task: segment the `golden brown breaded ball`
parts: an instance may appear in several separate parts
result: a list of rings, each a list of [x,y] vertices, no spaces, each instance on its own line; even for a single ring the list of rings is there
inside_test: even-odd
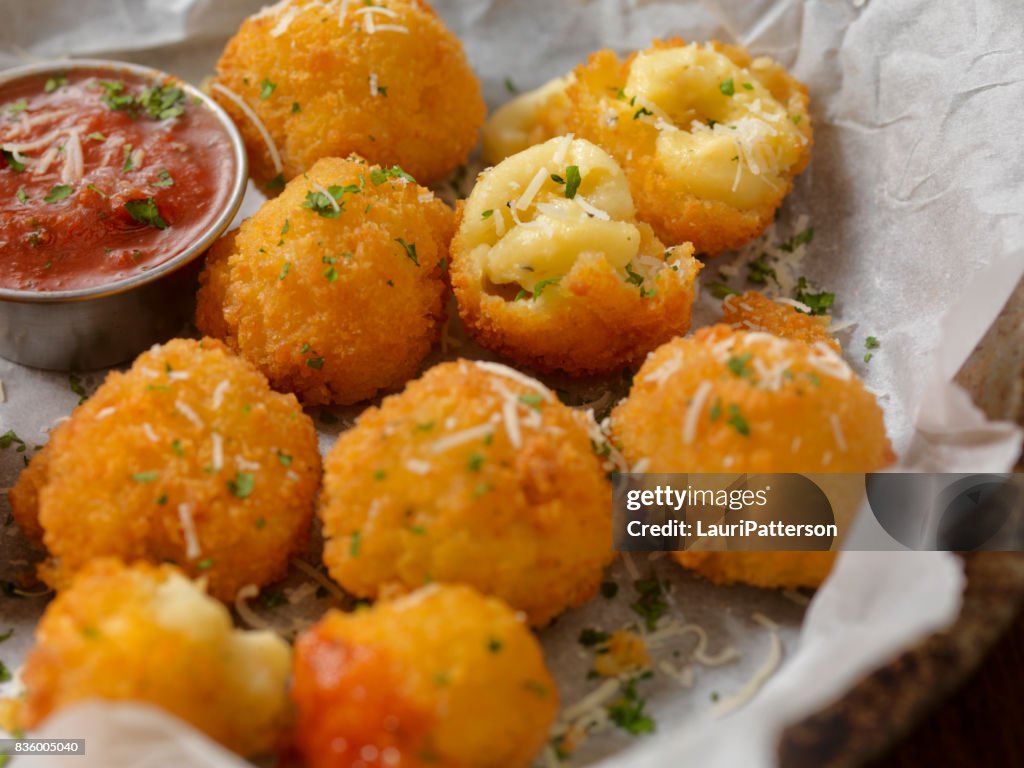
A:
[[[463,162],[475,144],[486,114],[480,84],[469,65],[460,42],[428,4],[420,0],[391,0],[370,4],[352,0],[324,3],[307,0],[282,1],[245,20],[222,54],[210,91],[238,125],[248,149],[251,174],[270,192],[309,169],[321,158],[357,153],[382,166],[400,165],[424,185],[438,181]]]
[[[613,436],[629,465],[654,473],[803,472],[869,472],[881,469],[894,460],[879,405],[838,354],[824,341],[809,343],[785,339],[762,332],[737,331],[718,324],[664,345],[649,357],[635,377],[629,397],[617,406],[612,415]],[[827,576],[835,552],[722,552],[688,551],[672,553],[676,560],[719,584],[741,581],[759,586],[817,586]]]
[[[219,341],[177,339],[140,355],[127,373],[111,372],[102,386],[60,426],[22,474],[10,497],[15,518],[27,534],[41,537],[50,558],[40,571],[47,582],[59,589],[93,559],[104,556],[175,563],[193,577],[206,576],[212,595],[229,602],[247,584],[261,586],[285,575],[289,557],[306,545],[320,476],[320,460],[315,429],[292,395],[272,393],[265,378],[248,363],[234,356]]]
[[[799,311],[795,306],[774,301],[760,292],[750,291],[743,294],[728,295],[722,302],[723,316],[722,321],[739,330],[762,331],[782,337],[812,344],[819,341],[824,343],[840,354],[841,348],[837,341],[829,334],[830,316],[824,315],[818,316]]]
[[[483,129],[482,158],[487,165],[495,165],[510,156],[530,147],[566,133],[568,112],[571,107],[566,91],[575,76],[571,74],[555,78],[536,89],[517,96],[497,109],[488,119]]]
[[[436,365],[402,392],[363,412],[355,427],[342,435],[326,459],[325,481],[318,512],[326,541],[324,560],[333,579],[359,597],[373,598],[407,592],[429,582],[466,583],[525,612],[531,624],[541,627],[565,609],[585,603],[597,591],[605,565],[612,559],[610,489],[602,461],[595,453],[604,441],[590,417],[562,405],[548,388],[500,364],[464,361]]]
[[[326,158],[290,183],[279,197],[265,203],[256,214],[214,245],[202,275],[197,307],[197,326],[205,333],[222,338],[228,346],[256,365],[278,390],[293,392],[308,405],[355,403],[404,384],[415,372],[438,336],[444,316],[442,271],[446,262],[453,224],[452,211],[428,190],[413,183],[398,170],[370,166],[357,159]]]
[[[806,88],[770,58],[753,59],[741,48],[713,42],[703,45],[675,40],[660,41],[622,61],[610,50],[601,50],[575,70],[575,81],[567,90],[573,105],[567,119],[568,129],[604,147],[624,167],[639,214],[668,245],[690,241],[698,253],[712,255],[742,245],[762,233],[772,223],[774,212],[792,187],[792,181],[809,162],[812,134]]]
[[[469,587],[430,585],[400,599],[349,615],[333,611],[297,640],[292,695],[297,707],[296,742],[310,768],[359,768],[372,765],[417,768],[526,768],[546,742],[558,705],[558,690],[544,663],[540,646],[519,617],[501,601],[481,596]]]
[[[258,755],[276,750],[285,740],[291,716],[287,688],[291,654],[287,643],[271,632],[234,630],[226,607],[207,597],[201,581],[192,583],[177,567],[139,563],[129,567],[114,559],[100,559],[87,566],[47,608],[36,630],[36,644],[27,657],[22,676],[27,693],[21,713],[23,727],[35,728],[55,711],[87,699],[133,700],[155,705],[187,722],[240,755]]]
[[[688,330],[694,293],[693,282],[700,267],[689,244],[666,250],[646,225],[637,221],[626,177],[612,158],[594,144],[566,136],[530,148],[485,171],[460,211],[457,232],[453,240],[451,277],[461,316],[470,334],[481,344],[521,364],[543,371],[562,370],[572,375],[607,373],[638,363],[656,346]]]

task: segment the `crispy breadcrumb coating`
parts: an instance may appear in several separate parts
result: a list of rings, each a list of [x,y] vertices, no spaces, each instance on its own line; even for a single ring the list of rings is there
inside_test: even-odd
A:
[[[649,357],[636,376],[629,397],[617,406],[612,415],[613,437],[631,467],[643,461],[646,472],[866,472],[880,470],[895,459],[885,431],[882,411],[873,397],[828,343],[793,341],[761,332],[736,331],[725,325],[717,325],[665,344]],[[818,586],[830,570],[835,552],[779,552],[767,553],[686,551],[672,553],[677,561],[718,583],[744,582],[760,586]]]
[[[324,560],[332,577],[354,595],[370,598],[409,591],[431,581],[469,584],[485,594],[495,595],[526,614],[531,624],[541,627],[563,610],[585,603],[597,591],[605,565],[612,559],[610,489],[601,460],[594,453],[602,448],[604,438],[588,416],[562,405],[550,390],[503,366],[465,360],[436,366],[401,393],[362,413],[356,426],[341,436],[326,460],[325,480],[319,510],[326,542]]]
[[[94,558],[105,556],[173,562],[194,577],[206,576],[212,595],[229,602],[245,584],[264,585],[284,575],[289,556],[303,547],[308,536],[320,474],[320,460],[315,429],[292,395],[273,393],[262,375],[215,340],[174,340],[140,355],[127,373],[111,372],[103,385],[60,426],[22,474],[10,497],[15,518],[26,533],[43,542],[50,558],[40,571],[46,581],[59,589]]]
[[[475,144],[486,113],[479,82],[471,70],[460,42],[427,3],[416,0],[391,0],[386,4],[347,2],[327,4],[305,0],[291,0],[249,17],[228,43],[218,63],[210,93],[237,123],[246,143],[252,175],[270,192],[313,166],[320,158],[357,153],[383,166],[400,165],[423,184],[437,182],[463,162]],[[239,98],[257,115],[281,157],[278,165],[257,125],[235,102]]]
[[[399,599],[351,615],[333,611],[297,640],[292,695],[297,707],[296,742],[310,768],[351,768],[368,765],[399,765],[414,768],[527,768],[546,741],[558,707],[558,688],[544,664],[540,646],[519,617],[499,600],[483,597],[468,587],[432,585]]]
[[[574,375],[606,373],[639,363],[657,345],[688,330],[694,291],[693,282],[700,267],[689,244],[666,250],[645,224],[637,222],[626,178],[609,154],[589,142],[564,136],[527,149],[485,172],[458,215],[458,229],[452,244],[452,283],[466,328],[478,342],[523,365],[542,371],[562,370]]]
[[[836,353],[841,353],[841,347],[829,333],[830,315],[817,316],[798,311],[796,307],[775,301],[756,291],[749,291],[741,295],[729,295],[722,302],[723,316],[722,321],[739,330],[762,331],[785,338],[802,341],[812,345],[819,341],[829,345]]]
[[[51,714],[73,703],[95,698],[145,702],[161,708],[186,721],[233,751],[246,756],[271,752],[281,746],[289,726],[290,710],[286,691],[291,652],[286,642],[270,632],[234,630],[228,610],[204,594],[202,582],[194,583],[173,566],[138,563],[130,567],[112,559],[100,559],[87,566],[47,608],[36,630],[36,644],[27,657],[22,676],[27,693],[20,715],[24,728],[35,728]]]
[[[429,191],[406,179],[398,170],[366,165],[359,159],[326,158],[289,184],[281,195],[265,204],[234,233],[227,234],[211,249],[198,296],[197,325],[203,332],[218,337],[261,370],[278,390],[293,392],[306,404],[353,403],[404,384],[415,372],[437,338],[444,315],[442,270],[446,264],[453,223],[452,211]]]
[[[775,211],[809,161],[812,133],[806,88],[767,57],[753,59],[742,48],[714,42],[701,46],[674,39],[654,42],[650,48],[634,53],[623,62],[611,50],[600,50],[575,70],[575,79],[566,92],[573,103],[567,118],[568,129],[602,146],[624,167],[636,204],[639,218],[651,225],[660,239],[669,244],[691,242],[698,253],[711,255],[743,245],[763,232],[772,221]]]

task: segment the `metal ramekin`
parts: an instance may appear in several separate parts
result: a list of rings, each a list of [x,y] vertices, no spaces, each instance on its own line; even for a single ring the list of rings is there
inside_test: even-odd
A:
[[[145,273],[102,286],[62,291],[31,291],[0,288],[0,356],[23,365],[52,370],[82,370],[109,367],[130,359],[151,345],[174,336],[192,314],[201,262],[199,258],[229,225],[240,207],[246,189],[248,170],[245,147],[235,125],[221,107],[195,87],[159,70],[118,61],[75,59],[33,64],[0,72],[0,87],[26,76],[63,73],[83,69],[109,70],[113,79],[124,73],[155,80],[171,77],[178,82],[190,98],[200,99],[219,121],[233,148],[235,171],[229,195],[223,210],[206,233],[179,253]]]

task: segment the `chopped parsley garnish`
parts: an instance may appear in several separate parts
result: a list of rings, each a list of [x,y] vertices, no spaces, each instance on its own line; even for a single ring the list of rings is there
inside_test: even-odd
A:
[[[631,609],[644,620],[648,629],[653,631],[656,627],[658,621],[668,609],[668,605],[664,598],[662,585],[655,576],[634,581],[634,586],[639,596],[636,602],[631,604]]]
[[[252,494],[254,487],[254,476],[250,473],[240,472],[236,471],[234,478],[227,481],[226,485],[229,492],[237,498],[244,499]]]
[[[155,471],[148,471],[131,474],[132,480],[139,483],[150,483],[158,479],[160,472],[153,470]]]
[[[28,196],[23,186],[18,188],[16,195],[18,202],[23,204],[29,200]]]
[[[625,269],[627,273],[627,277],[626,281],[630,284],[637,286],[642,286],[645,278],[637,272],[636,272],[631,263],[627,263]]]
[[[808,244],[813,240],[814,232],[813,227],[809,227],[796,234],[788,240],[779,245],[780,250],[787,252],[792,252],[799,246]]]
[[[735,88],[733,79],[731,78],[720,83],[719,89],[722,94],[728,96],[733,96],[735,92]]]
[[[488,641],[487,646],[488,651],[492,653],[499,653],[503,647],[503,643],[500,639],[495,637],[491,637]]]
[[[0,660],[0,683],[4,683],[8,682],[13,679],[11,673],[4,663]]]
[[[795,296],[796,300],[807,306],[810,315],[824,315],[828,314],[835,301],[835,292],[820,291],[816,293],[809,290],[809,285],[807,281],[804,277],[800,277],[797,284],[797,288]],[[797,310],[803,312],[803,310]]]
[[[744,89],[749,91],[754,89],[753,83],[745,82],[741,85]]]
[[[407,244],[403,238],[395,238],[395,241],[399,243],[404,250],[407,257],[418,267],[419,263],[415,244],[411,243]]]
[[[328,282],[333,283],[338,279],[338,274],[336,268],[333,266],[329,266],[323,273]]]
[[[282,236],[288,233],[290,226],[290,220],[286,219],[282,227],[281,232]]]
[[[533,292],[533,299],[538,299],[546,288],[551,285],[558,286],[562,277],[555,277],[539,281],[535,284]]]
[[[59,184],[54,186],[48,194],[44,198],[44,202],[51,203],[57,203],[69,197],[73,193],[73,188],[69,185],[63,184]]]
[[[396,165],[388,169],[373,168],[369,174],[373,185],[378,186],[386,182],[390,179],[402,179],[415,184],[415,179],[398,165]]]
[[[644,699],[640,698],[636,690],[637,678],[628,681],[624,687],[622,697],[613,702],[606,707],[610,719],[619,727],[631,734],[637,735],[654,732],[655,727],[654,720],[644,711],[646,703]]]
[[[484,482],[477,485],[474,489],[473,494],[474,498],[479,498],[493,490],[493,485],[486,482]]]
[[[175,438],[171,444],[172,450],[176,456],[180,457],[184,457],[184,449],[180,439]]]
[[[732,356],[728,359],[726,364],[731,373],[739,378],[748,379],[752,378],[753,372],[750,366],[750,362],[752,358],[752,354],[748,352],[741,354]]]
[[[78,404],[81,405],[88,397],[88,393],[79,377],[73,373],[69,373],[69,387],[73,393],[79,396]]]
[[[652,111],[643,106],[641,106],[633,115],[633,119],[636,120],[643,116],[648,116],[653,115]]]
[[[292,456],[278,449],[276,452],[277,457],[282,466],[286,467],[290,467],[293,460]]]
[[[152,186],[159,188],[168,188],[174,185],[174,180],[168,170],[164,169],[159,172],[157,181],[152,182]]]
[[[350,546],[349,550],[350,556],[354,558],[359,556],[361,545],[361,532],[357,530],[352,532],[350,542]]]
[[[0,633],[0,643],[2,643],[9,639],[14,634],[15,630],[14,628],[10,628],[4,633]]]
[[[26,110],[28,106],[28,100],[22,99],[18,101],[8,105],[7,109],[10,114],[14,115],[22,112]]]
[[[87,136],[87,139],[103,142],[107,140],[104,134],[100,132],[93,132]]]
[[[801,121],[802,117],[802,115],[799,114],[795,115],[789,116],[794,125],[798,125]]]
[[[214,561],[212,557],[208,557],[196,563],[196,567],[200,570],[208,570],[213,567]]]
[[[179,87],[174,85],[158,85],[144,87],[137,96],[128,91],[124,83],[119,81],[102,81],[98,84],[105,90],[101,100],[109,109],[128,111],[133,117],[142,112],[154,119],[162,120],[176,118],[184,113],[185,92]]]
[[[356,185],[332,185],[326,188],[326,192],[315,190],[308,192],[302,207],[313,211],[322,217],[332,219],[337,218],[344,209],[344,196],[349,193],[358,193],[360,188]]]
[[[324,357],[317,357],[315,358],[311,358],[306,360],[306,365],[311,368],[318,370],[322,369],[325,361]]]
[[[283,173],[279,173],[279,174],[265,183],[265,188],[269,191],[276,191],[284,188],[285,184],[285,181]]]
[[[506,77],[504,80],[504,85],[507,91],[512,94],[516,94],[519,93],[519,89],[514,83],[511,78]]]
[[[717,299],[723,299],[730,295],[738,295],[738,291],[734,290],[723,281],[714,281],[707,286],[713,297]]]
[[[281,271],[279,275],[279,281],[283,281],[289,273],[291,264],[287,261],[285,261],[282,267]]]
[[[566,168],[565,185],[565,198],[572,199],[575,197],[582,180],[578,165],[570,165]]]
[[[44,93],[51,93],[67,84],[68,81],[66,76],[58,75],[59,76],[52,77],[47,80],[44,86]]]
[[[518,395],[518,401],[538,411],[544,400],[543,396],[538,393],[531,392]]]
[[[260,86],[260,91],[259,96],[260,100],[267,101],[276,89],[277,85],[265,77]]]
[[[133,160],[133,144],[125,144],[123,147],[123,159],[122,172],[127,172],[133,170],[135,167]]]
[[[374,481],[382,481],[386,479],[387,475],[386,471],[382,469],[374,470],[373,477]]]
[[[300,102],[293,102],[291,106],[291,112],[293,113],[297,113],[301,112],[301,107],[299,103]]]
[[[730,404],[728,409],[730,414],[726,424],[732,426],[740,435],[747,436],[751,435],[748,423],[742,414],[737,404]]]
[[[580,631],[578,638],[578,642],[585,647],[591,647],[605,643],[610,639],[611,635],[607,632],[589,628],[585,628]]]
[[[493,209],[486,209],[482,214],[482,219],[486,219],[491,218],[494,212]]]
[[[152,226],[160,230],[168,229],[169,224],[161,217],[154,198],[145,198],[147,199],[131,200],[125,203],[124,207],[132,219],[142,224]]]
[[[712,422],[716,422],[721,416],[722,409],[722,405],[721,398],[717,397],[709,412],[709,417]]]
[[[865,340],[865,349],[876,349],[880,347],[880,341],[874,336],[868,336]]]
[[[600,589],[602,596],[606,599],[613,599],[617,594],[619,589],[618,584],[614,582],[607,581],[602,583]]]
[[[769,278],[777,284],[778,284],[776,269],[769,265],[767,254],[762,253],[758,258],[747,265],[748,269],[748,278],[749,282],[760,285],[766,284]]]
[[[479,472],[484,463],[485,459],[484,455],[477,452],[474,452],[469,458],[467,465],[470,472]]]
[[[25,168],[25,164],[17,160],[13,152],[6,150],[2,150],[2,154],[8,166],[15,172],[23,172]]]

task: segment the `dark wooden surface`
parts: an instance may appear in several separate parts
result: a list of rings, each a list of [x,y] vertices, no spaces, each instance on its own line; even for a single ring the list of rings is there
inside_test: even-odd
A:
[[[1024,615],[1019,613],[1009,630],[987,655],[976,672],[962,687],[943,703],[904,739],[885,755],[866,765],[870,768],[918,768],[922,766],[948,766],[952,768],[983,766],[1024,766]]]

